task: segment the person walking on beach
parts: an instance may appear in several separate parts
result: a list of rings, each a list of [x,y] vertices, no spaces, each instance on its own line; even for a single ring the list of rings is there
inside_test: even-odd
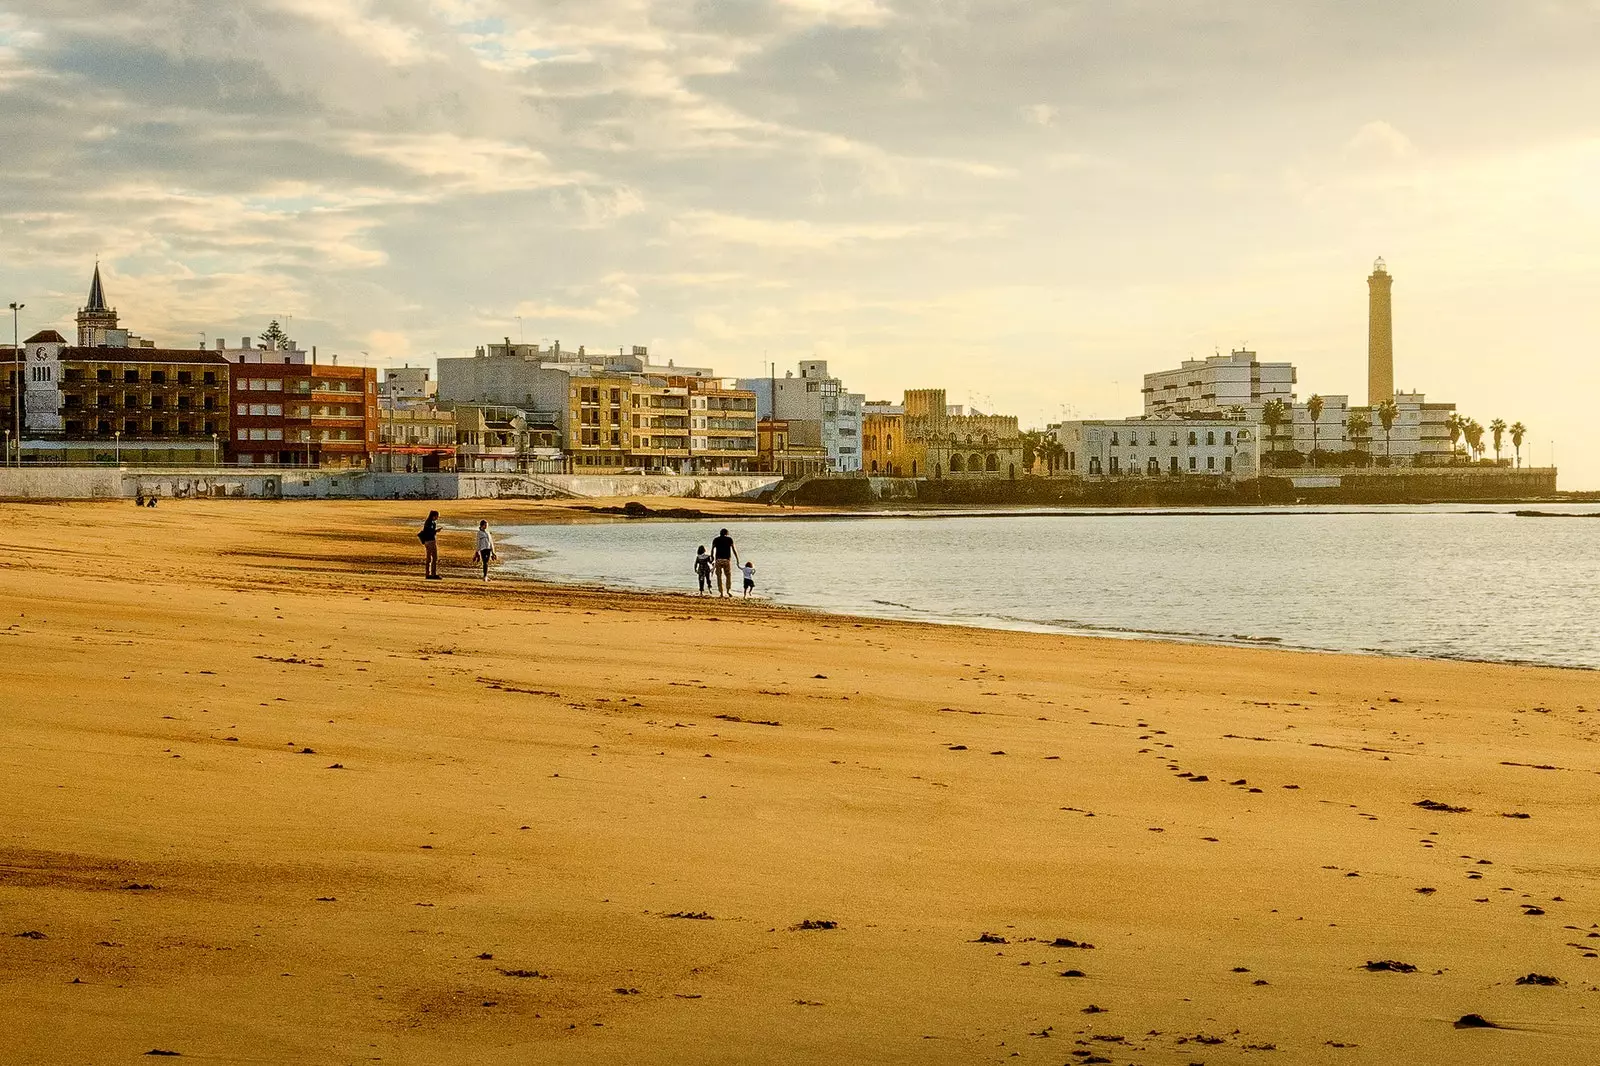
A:
[[[481,520],[476,535],[476,549],[475,560],[481,563],[483,581],[487,582],[487,576],[489,565],[492,559],[496,558],[492,534],[488,530],[486,520]]]
[[[438,560],[437,541],[439,513],[435,510],[430,512],[418,537],[424,548],[425,554],[425,578],[432,580],[440,579],[438,572]]]
[[[752,561],[746,560],[742,568],[743,574],[743,594],[746,599],[751,595],[755,585],[755,569]]]
[[[728,530],[724,527],[718,536],[712,540],[711,546],[719,596],[732,597],[733,580],[732,575],[733,564],[738,560],[738,554]]]
[[[712,558],[703,545],[697,548],[694,566],[697,577],[699,594],[704,595],[710,591],[712,584]]]

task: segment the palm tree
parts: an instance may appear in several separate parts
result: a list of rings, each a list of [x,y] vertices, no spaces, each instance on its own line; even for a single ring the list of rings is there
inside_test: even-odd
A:
[[[1315,393],[1308,402],[1307,410],[1310,417],[1313,440],[1313,446],[1310,453],[1313,466],[1316,466],[1318,449],[1318,424],[1325,405],[1323,398]]]
[[[1484,429],[1475,419],[1468,419],[1462,431],[1470,451],[1475,455],[1481,455]]]
[[[1509,432],[1516,452],[1517,466],[1520,467],[1520,447],[1527,432],[1524,424],[1519,421],[1510,426]]]
[[[1268,430],[1269,446],[1269,454],[1275,453],[1275,446],[1277,427],[1287,421],[1291,413],[1286,403],[1280,399],[1273,399],[1264,404],[1261,415],[1261,420]]]
[[[1361,443],[1365,438],[1371,427],[1371,421],[1365,413],[1358,409],[1349,411],[1347,416],[1346,425],[1347,434],[1355,450],[1359,453],[1361,449]]]
[[[1496,464],[1498,464],[1502,447],[1502,438],[1507,426],[1503,419],[1497,418],[1491,421],[1490,428],[1492,435]]]
[[[1467,422],[1459,413],[1452,413],[1446,423],[1452,446],[1452,456],[1456,453],[1458,443],[1464,433]]]
[[[1376,412],[1385,434],[1385,458],[1387,463],[1390,457],[1390,433],[1398,415],[1398,408],[1393,400],[1386,400],[1377,405]]]

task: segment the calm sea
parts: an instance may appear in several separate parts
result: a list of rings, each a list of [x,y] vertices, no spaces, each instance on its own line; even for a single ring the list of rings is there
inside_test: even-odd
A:
[[[541,579],[628,588],[694,591],[693,554],[727,524],[743,558],[755,561],[758,594],[780,603],[844,613],[1003,628],[1600,668],[1600,518],[1516,517],[1510,508],[1439,506],[1256,511],[1069,511],[1017,514],[795,518],[693,522],[639,521],[507,529],[502,535],[535,554],[510,565]],[[1546,505],[1540,510],[1573,515],[1600,512],[1594,505]]]

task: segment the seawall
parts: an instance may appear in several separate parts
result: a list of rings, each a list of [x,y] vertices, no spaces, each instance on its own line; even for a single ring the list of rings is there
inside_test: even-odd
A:
[[[384,473],[357,471],[228,468],[30,467],[0,469],[0,499],[113,499],[149,495],[170,498],[203,497],[277,499],[534,499],[630,496],[682,497],[707,499],[753,497],[777,484],[779,479],[769,475],[666,476],[606,476],[543,474],[447,473]]]

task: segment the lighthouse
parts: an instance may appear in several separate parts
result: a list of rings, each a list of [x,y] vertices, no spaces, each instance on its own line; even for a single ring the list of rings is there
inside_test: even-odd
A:
[[[1392,279],[1382,258],[1378,258],[1368,279],[1369,293],[1368,404],[1372,408],[1394,399],[1393,340],[1391,292]]]

